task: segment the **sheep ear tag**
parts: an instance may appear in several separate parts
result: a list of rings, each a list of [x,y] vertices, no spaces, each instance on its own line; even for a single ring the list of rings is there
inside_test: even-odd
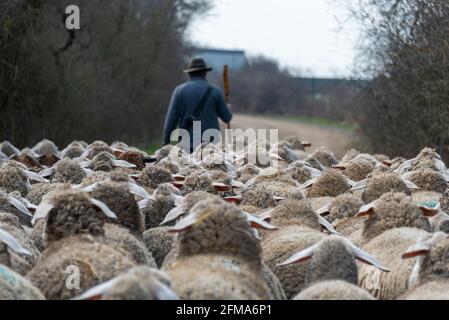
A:
[[[351,243],[350,244],[353,254],[356,259],[366,264],[371,265],[377,268],[382,271],[387,272],[391,272],[391,270],[387,268],[382,266],[381,263],[367,253],[357,247]]]
[[[297,253],[292,256],[287,260],[282,263],[278,264],[278,266],[285,266],[296,263],[301,263],[306,261],[312,258],[318,245],[319,244],[316,244],[312,246]]]
[[[161,223],[160,225],[164,225],[177,219],[182,216],[186,214],[185,210],[181,207],[183,206],[178,206],[169,211],[165,218]]]
[[[431,248],[428,244],[422,243],[417,243],[409,248],[402,256],[402,259],[408,259],[426,255],[431,252]]]
[[[33,216],[30,212],[26,205],[22,203],[22,202],[11,196],[8,196],[8,201],[10,204],[21,212],[28,216],[32,217]]]
[[[244,212],[243,212],[246,216],[252,228],[256,229],[273,230],[277,230],[278,228],[272,225],[259,217],[257,217],[248,213]]]
[[[32,257],[32,253],[30,252],[21,245],[20,242],[16,239],[10,234],[2,229],[0,229],[0,241],[1,241],[14,251],[20,254],[24,254]]]
[[[231,186],[221,183],[214,182],[213,184],[212,182],[212,186],[216,191],[221,192],[228,192],[232,190],[232,186]]]
[[[332,234],[340,235],[334,228],[326,219],[319,215],[318,214],[318,219],[321,226],[323,227]]]
[[[24,170],[24,172],[26,176],[29,180],[31,180],[39,182],[48,183],[49,181],[38,174],[37,173],[26,170]]]
[[[53,208],[54,208],[54,205],[45,200],[43,200],[36,210],[32,220],[32,224],[34,225],[38,220],[45,219]]]
[[[365,205],[360,208],[358,214],[357,212],[356,217],[361,217],[370,216],[374,214],[375,212],[375,206],[373,201],[372,203]]]
[[[111,288],[113,287],[116,282],[116,278],[114,278],[110,280],[94,287],[88,290],[79,296],[74,299],[75,300],[101,300],[103,295],[104,294]]]
[[[136,168],[136,165],[135,165],[123,160],[112,160],[112,163],[114,167],[132,168]]]
[[[106,216],[110,218],[117,219],[117,217],[115,213],[109,209],[109,207],[104,203],[98,200],[91,198],[88,200],[99,210],[103,212]]]

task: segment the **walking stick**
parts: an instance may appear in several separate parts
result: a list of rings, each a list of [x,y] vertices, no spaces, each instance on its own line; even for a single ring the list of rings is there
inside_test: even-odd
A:
[[[230,97],[230,89],[229,76],[228,65],[224,65],[223,76],[224,90],[225,102],[228,106],[229,105]],[[231,126],[229,122],[227,125],[228,130],[229,129],[231,129]]]

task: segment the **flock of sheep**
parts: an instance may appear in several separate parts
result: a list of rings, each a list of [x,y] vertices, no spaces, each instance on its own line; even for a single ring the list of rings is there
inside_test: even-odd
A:
[[[435,150],[425,149],[414,159],[390,158],[384,155],[370,155],[351,150],[339,161],[328,148],[321,148],[309,154],[304,149],[310,145],[296,138],[290,138],[274,146],[266,142],[247,145],[244,150],[226,153],[220,145],[202,144],[189,156],[175,146],[165,146],[151,156],[120,141],[109,145],[101,141],[90,144],[77,140],[61,150],[50,140],[43,140],[33,148],[19,150],[6,140],[0,146],[0,299],[136,299],[140,300],[187,299],[245,300],[396,299],[449,299],[449,215],[448,169]],[[257,154],[266,161],[250,163],[248,154]]]

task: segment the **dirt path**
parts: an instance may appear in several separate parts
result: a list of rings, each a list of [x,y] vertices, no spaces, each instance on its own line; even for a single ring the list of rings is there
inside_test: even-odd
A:
[[[342,157],[352,146],[356,137],[354,132],[352,130],[335,127],[329,127],[304,123],[293,120],[271,119],[267,117],[257,117],[245,115],[235,115],[232,125],[233,128],[250,129],[248,128],[263,129],[279,129],[279,138],[282,139],[292,136],[297,136],[304,140],[311,142],[313,144],[312,151],[317,148],[324,146],[329,147],[338,157]]]

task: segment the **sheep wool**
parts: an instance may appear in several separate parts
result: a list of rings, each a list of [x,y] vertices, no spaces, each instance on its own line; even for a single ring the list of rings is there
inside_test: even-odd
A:
[[[343,163],[347,163],[354,159],[361,154],[360,151],[359,151],[355,149],[350,149],[352,150],[347,151],[345,155],[343,157],[341,161]]]
[[[375,165],[371,162],[367,160],[363,159],[358,159],[358,160],[350,162],[348,166],[343,170],[343,174],[349,178],[350,179],[357,182],[366,179],[371,172],[375,169]]]
[[[45,297],[43,295],[31,282],[12,270],[5,266],[0,264],[0,300],[45,300]],[[0,247],[0,253],[2,250]]]
[[[122,153],[117,157],[119,160],[123,160],[135,165],[138,171],[139,170],[143,170],[145,167],[144,156],[141,152],[133,151],[127,151],[123,153]]]
[[[173,289],[181,299],[210,299],[214,300],[245,299],[272,299],[274,295],[270,292],[270,288],[265,279],[262,272],[261,249],[259,241],[255,238],[247,217],[237,208],[220,200],[213,199],[200,202],[192,209],[193,214],[182,220],[176,230],[181,231],[178,238],[179,251],[175,263],[171,264],[166,270],[172,281]],[[194,220],[184,227],[184,222]],[[197,268],[200,264],[203,268]]]
[[[36,183],[31,186],[31,191],[27,194],[26,199],[30,202],[35,205],[39,205],[41,202],[44,196],[60,188],[62,188],[63,184],[59,183]]]
[[[331,201],[329,207],[329,213],[326,217],[327,220],[332,223],[337,220],[341,219],[350,218],[356,216],[359,210],[364,204],[362,200],[358,196],[351,194],[346,193],[338,196]]]
[[[175,235],[169,232],[171,227],[157,227],[145,231],[143,236],[146,247],[151,254],[154,258],[158,268],[161,268],[163,264],[166,257],[173,248],[175,239]]]
[[[338,164],[338,160],[335,157],[334,153],[326,147],[323,147],[316,150],[312,153],[312,157],[316,159],[323,165],[328,168],[332,167],[334,165]]]
[[[168,183],[172,182],[172,174],[169,170],[162,167],[151,165],[145,168],[140,174],[138,179],[138,183],[145,188],[149,190],[155,190],[160,185],[164,183]]]
[[[68,159],[63,159],[57,163],[54,176],[53,177],[52,182],[60,183],[64,183],[79,184],[81,183],[83,179],[87,177],[86,173],[77,161],[72,160]]]
[[[95,171],[111,172],[114,169],[112,159],[113,161],[114,157],[110,152],[104,151],[99,153],[93,157],[91,162],[92,168]]]
[[[258,208],[263,209],[274,207],[278,204],[269,191],[261,185],[257,185],[249,189],[244,190],[242,193],[242,199],[241,206],[253,206]]]
[[[31,225],[31,221],[32,217],[31,216],[24,213],[12,205],[10,201],[11,197],[15,199],[19,202],[23,204],[23,200],[18,192],[13,192],[9,195],[0,189],[0,212],[4,212],[12,214],[18,218],[21,224],[30,227]]]
[[[285,171],[288,174],[299,183],[302,184],[312,179],[312,173],[310,169],[301,161],[297,161],[289,165]]]
[[[109,245],[100,242],[96,239],[86,235],[73,236],[53,243],[43,252],[42,256],[31,271],[27,274],[26,278],[34,284],[43,294],[47,299],[54,300],[72,299],[89,289],[113,278],[134,267],[135,263],[128,257],[127,253],[121,251],[113,248]],[[74,270],[79,270],[79,289],[66,285],[68,276]]]
[[[351,187],[348,182],[346,177],[340,172],[336,170],[330,169],[322,174],[312,186],[308,192],[308,198],[331,197],[335,197],[339,195],[343,194],[349,191]]]
[[[444,175],[437,171],[430,169],[420,169],[422,170],[413,171],[410,175],[410,181],[411,181],[424,190],[437,192],[440,193],[444,193],[448,187],[448,184],[445,179]]]
[[[370,203],[379,198],[386,193],[393,191],[399,193],[403,193],[407,195],[411,195],[411,193],[404,181],[398,175],[391,173],[381,173],[383,174],[378,174],[369,179],[368,183],[364,191],[362,196],[362,200],[366,203]]]
[[[30,184],[24,172],[25,167],[22,164],[9,162],[9,165],[5,165],[0,168],[0,188],[8,193],[16,191],[20,192],[22,197],[26,197],[30,190]]]
[[[360,300],[375,300],[375,298],[365,290],[356,286],[345,281],[337,280],[330,281],[320,282],[305,289],[301,293],[294,297],[294,300],[336,300],[340,301],[345,300],[351,301]]]

